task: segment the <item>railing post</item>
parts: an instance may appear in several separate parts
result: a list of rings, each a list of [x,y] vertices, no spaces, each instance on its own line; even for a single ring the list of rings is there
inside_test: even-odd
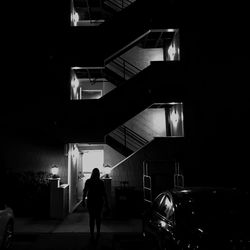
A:
[[[126,75],[125,64],[126,63],[124,59],[123,61],[123,71],[124,79],[126,79]]]
[[[124,127],[124,145],[127,149],[126,135],[126,127]]]

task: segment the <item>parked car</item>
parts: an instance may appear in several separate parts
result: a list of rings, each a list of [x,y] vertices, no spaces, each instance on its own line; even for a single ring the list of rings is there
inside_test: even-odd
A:
[[[14,225],[14,217],[13,210],[9,207],[1,200],[0,201],[0,249],[6,249],[10,248],[11,242],[12,244]]]
[[[183,250],[187,249],[191,250],[198,249],[204,250],[221,249],[238,249],[245,250],[250,249],[250,232],[249,228],[250,223],[249,214],[249,194],[245,191],[229,188],[197,187],[172,190],[163,192],[157,196],[143,216],[143,235],[153,241],[156,249]]]

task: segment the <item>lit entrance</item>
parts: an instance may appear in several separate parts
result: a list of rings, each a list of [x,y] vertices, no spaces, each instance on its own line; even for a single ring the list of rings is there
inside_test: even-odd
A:
[[[83,150],[82,153],[82,171],[84,175],[84,179],[86,179],[90,177],[91,173],[94,168],[98,168],[100,171],[101,172],[103,171],[104,155],[104,151],[102,150]]]

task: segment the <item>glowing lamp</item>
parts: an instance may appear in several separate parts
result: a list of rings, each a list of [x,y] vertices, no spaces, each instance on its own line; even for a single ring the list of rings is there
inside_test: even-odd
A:
[[[180,117],[179,118],[179,113],[177,111],[173,110],[170,115],[170,119],[174,127],[177,127],[178,122]]]
[[[167,225],[168,224],[164,221],[160,220],[160,226],[163,228],[165,228]]]
[[[71,19],[73,23],[73,26],[77,26],[77,24],[79,20],[79,14],[75,11],[73,9],[73,13],[71,15]]]
[[[110,175],[112,167],[110,165],[106,165],[104,166],[105,178],[110,178]]]
[[[74,75],[71,82],[71,85],[73,89],[77,89],[79,86],[79,81]]]
[[[77,79],[75,75],[73,75],[71,81],[71,85],[73,92],[73,99],[78,99],[78,92],[77,94],[79,85],[79,80]]]
[[[53,178],[57,178],[58,176],[59,169],[58,166],[54,165],[51,167],[51,172],[53,176]]]
[[[174,61],[176,52],[176,49],[175,44],[172,44],[169,46],[168,53],[170,61]]]

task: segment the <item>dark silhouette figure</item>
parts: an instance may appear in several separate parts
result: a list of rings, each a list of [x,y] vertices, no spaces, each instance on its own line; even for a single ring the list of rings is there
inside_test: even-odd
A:
[[[100,235],[101,219],[102,211],[105,204],[108,209],[108,203],[107,196],[103,180],[100,179],[100,173],[98,168],[94,168],[92,172],[91,177],[87,180],[86,181],[85,186],[83,192],[83,206],[85,206],[85,199],[87,195],[87,206],[89,214],[89,226],[90,228],[91,240],[94,240],[94,233],[95,223],[96,225],[97,237],[95,238],[99,239]]]

